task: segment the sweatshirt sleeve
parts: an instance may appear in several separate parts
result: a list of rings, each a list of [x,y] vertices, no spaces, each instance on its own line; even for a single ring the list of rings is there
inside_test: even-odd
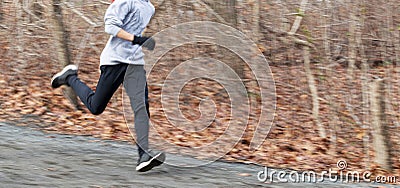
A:
[[[117,34],[121,29],[123,25],[123,21],[130,11],[132,11],[132,5],[128,2],[130,1],[121,0],[117,0],[110,5],[106,11],[104,19],[105,25],[105,32],[115,37]]]

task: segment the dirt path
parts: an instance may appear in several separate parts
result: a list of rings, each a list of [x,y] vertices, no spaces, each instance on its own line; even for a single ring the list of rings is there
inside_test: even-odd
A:
[[[135,147],[128,143],[105,141],[90,137],[49,134],[27,127],[20,127],[0,123],[0,187],[101,187],[226,187],[326,187],[330,188],[337,187],[378,187],[378,185],[368,184],[347,184],[325,183],[310,184],[288,183],[263,183],[258,181],[257,173],[264,168],[259,166],[219,162],[196,168],[182,168],[166,165],[154,169],[147,173],[136,173],[135,168],[137,156]],[[196,159],[168,154],[168,160],[191,162],[198,162]]]

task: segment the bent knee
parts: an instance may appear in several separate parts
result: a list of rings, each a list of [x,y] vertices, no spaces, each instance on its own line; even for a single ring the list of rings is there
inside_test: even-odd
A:
[[[94,115],[99,115],[103,113],[105,109],[103,108],[97,108],[93,109],[89,109],[90,112]]]

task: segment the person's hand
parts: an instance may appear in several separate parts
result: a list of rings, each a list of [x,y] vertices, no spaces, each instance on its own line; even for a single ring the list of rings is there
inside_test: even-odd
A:
[[[139,45],[144,47],[150,50],[154,50],[155,46],[155,42],[156,43],[154,39],[150,37],[146,37],[144,36],[142,37],[138,36],[134,36],[134,38],[132,42],[133,45]]]

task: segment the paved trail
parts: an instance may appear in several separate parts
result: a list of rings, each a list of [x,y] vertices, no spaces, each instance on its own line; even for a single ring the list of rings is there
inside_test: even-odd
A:
[[[378,185],[370,184],[319,183],[315,184],[307,183],[300,184],[292,183],[262,183],[257,180],[257,173],[264,168],[255,165],[251,165],[217,162],[205,166],[194,168],[182,168],[165,165],[146,173],[134,172],[137,156],[136,148],[130,144],[121,142],[105,141],[90,137],[49,134],[27,127],[20,127],[0,123],[0,188],[19,187],[113,187],[203,187],[209,188],[216,187],[301,187],[324,187],[328,188],[341,187],[378,187]],[[168,160],[192,162],[200,162],[195,159],[175,155],[167,154]]]

